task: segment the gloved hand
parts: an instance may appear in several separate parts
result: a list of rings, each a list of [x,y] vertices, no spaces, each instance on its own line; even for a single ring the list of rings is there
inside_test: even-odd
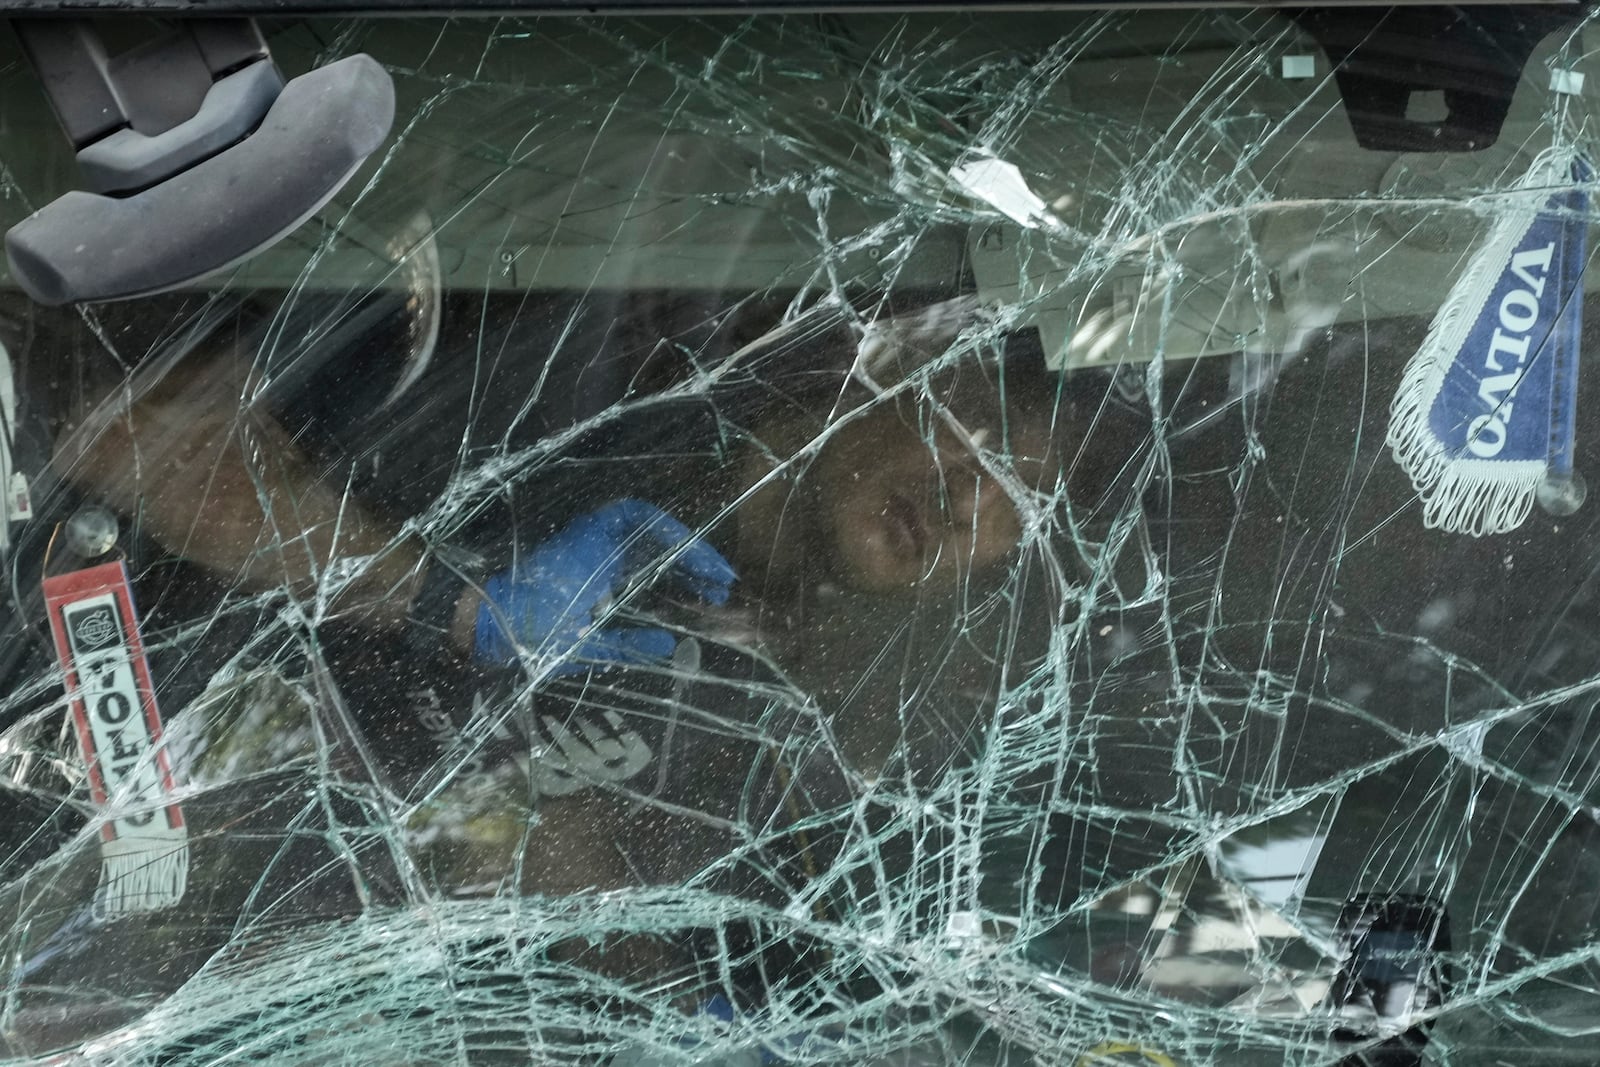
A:
[[[681,548],[668,573],[672,581],[712,606],[726,603],[737,572],[721,555],[668,513],[642,500],[624,498],[577,519],[525,557],[485,584],[486,601],[479,607],[475,635],[475,655],[480,660],[504,664],[515,662],[521,647],[542,656],[559,656],[564,660],[549,673],[553,677],[580,673],[597,665],[646,662],[670,657],[677,642],[668,630],[648,627],[597,627],[596,610],[613,597],[622,585]]]

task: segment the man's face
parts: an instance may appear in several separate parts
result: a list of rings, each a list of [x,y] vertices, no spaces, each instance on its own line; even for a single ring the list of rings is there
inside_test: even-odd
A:
[[[1001,562],[1020,541],[1021,525],[1010,498],[951,427],[935,418],[920,426],[912,404],[898,406],[884,405],[835,431],[823,447],[814,476],[819,510],[817,532],[839,579],[856,588],[874,591],[907,590],[915,586],[952,587],[969,574]],[[995,447],[994,428],[973,426],[970,430]]]

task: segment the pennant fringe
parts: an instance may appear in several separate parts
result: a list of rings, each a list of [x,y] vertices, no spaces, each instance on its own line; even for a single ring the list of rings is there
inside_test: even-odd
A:
[[[180,901],[186,889],[189,864],[188,836],[181,831],[176,835],[150,836],[142,838],[124,836],[114,841],[101,843],[101,879],[95,895],[95,909],[98,915],[108,919],[171,907]]]

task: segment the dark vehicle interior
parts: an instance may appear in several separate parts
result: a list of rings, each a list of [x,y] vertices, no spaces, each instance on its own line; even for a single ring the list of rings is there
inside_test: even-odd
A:
[[[881,1065],[1471,1065],[1592,1063],[1600,1009],[1600,532],[1584,478],[1600,470],[1586,315],[1600,86],[1584,5],[1345,7],[570,5],[27,3],[0,8],[0,571],[0,1062],[24,1064]]]

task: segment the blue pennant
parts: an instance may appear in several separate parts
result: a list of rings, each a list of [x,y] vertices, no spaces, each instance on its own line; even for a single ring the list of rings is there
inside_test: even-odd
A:
[[[1388,442],[1421,496],[1427,526],[1478,535],[1507,532],[1523,522],[1536,498],[1549,501],[1555,511],[1578,494],[1573,467],[1577,380],[1586,243],[1589,168],[1583,162],[1549,152],[1518,186],[1527,190],[1564,186],[1542,202],[1509,207],[1497,220],[1432,325],[1423,346],[1408,364],[1392,406]]]

